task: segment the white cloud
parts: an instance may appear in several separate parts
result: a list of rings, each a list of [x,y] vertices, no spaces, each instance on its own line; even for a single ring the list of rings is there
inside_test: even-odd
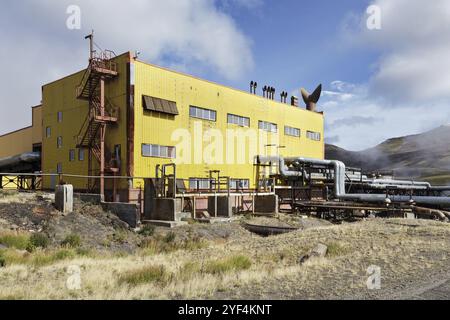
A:
[[[357,18],[353,15],[346,22],[344,35],[350,43],[372,48],[380,53],[380,57],[376,65],[375,70],[369,82],[368,89],[371,95],[384,98],[387,106],[394,107],[406,103],[419,107],[436,100],[450,99],[450,71],[450,58],[450,43],[447,38],[450,33],[450,0],[436,0],[432,1],[420,0],[376,0],[371,3],[380,7],[382,26],[381,30],[370,30],[366,28],[365,21],[368,17],[363,13]]]
[[[351,84],[341,81],[335,81],[328,86],[332,89],[323,93],[321,104],[326,113],[327,130],[326,135],[331,137],[340,146],[353,150],[359,150],[371,147],[389,138],[423,132],[450,122],[450,58],[450,43],[447,38],[450,33],[450,1],[446,0],[427,1],[423,0],[376,0],[370,3],[381,7],[381,30],[369,30],[366,26],[367,16],[365,12],[349,14],[344,22],[343,34],[349,49],[361,48],[370,49],[378,53],[378,60],[367,68],[372,73],[366,82]],[[377,121],[368,121],[368,117]]]
[[[216,2],[208,0],[132,0],[124,1],[98,0],[94,1],[84,0],[44,0],[38,1],[26,0],[9,3],[0,13],[0,40],[2,44],[0,51],[2,78],[0,82],[0,106],[3,115],[8,112],[8,118],[2,116],[0,122],[0,133],[28,125],[31,121],[29,106],[40,103],[40,85],[83,68],[87,63],[87,42],[83,40],[84,35],[95,29],[97,43],[118,53],[130,50],[141,50],[141,59],[160,64],[184,66],[186,71],[211,71],[222,77],[233,80],[239,78],[253,67],[253,58],[250,39],[240,31],[234,20],[227,14],[220,10]],[[80,6],[82,29],[73,31],[66,28],[67,7],[73,4]]]
[[[400,105],[396,108],[387,108],[382,101],[378,101],[370,96],[365,85],[348,84],[347,88],[354,88],[349,92],[332,91],[332,94],[323,95],[320,102],[320,106],[325,112],[326,129],[325,136],[332,139],[327,139],[327,143],[334,143],[349,150],[362,150],[376,145],[389,138],[420,133],[450,122],[450,108],[445,108],[446,104],[433,103],[424,108],[420,109],[415,106]],[[343,96],[352,98],[342,100]]]

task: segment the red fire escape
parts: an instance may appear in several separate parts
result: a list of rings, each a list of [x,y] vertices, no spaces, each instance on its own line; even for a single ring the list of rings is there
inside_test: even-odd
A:
[[[76,91],[77,98],[89,102],[89,111],[85,121],[78,135],[77,142],[77,148],[83,148],[88,150],[88,176],[99,176],[99,178],[89,178],[87,184],[88,191],[94,192],[99,190],[103,197],[105,193],[105,174],[117,175],[120,171],[117,159],[106,149],[105,142],[105,137],[107,125],[118,123],[118,110],[105,96],[105,83],[118,76],[117,65],[112,59],[116,56],[110,51],[104,51],[97,53],[93,48],[93,34],[86,37],[91,42],[90,46],[91,50],[89,64]],[[99,164],[99,170],[95,170],[93,162],[94,158]],[[115,199],[116,187],[115,178],[114,180],[114,197]]]

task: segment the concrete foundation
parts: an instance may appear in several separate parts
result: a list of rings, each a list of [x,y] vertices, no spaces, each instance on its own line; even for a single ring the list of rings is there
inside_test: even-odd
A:
[[[146,224],[160,227],[173,228],[185,225],[188,225],[188,223],[183,221],[170,221],[152,220],[145,220],[144,219],[143,224]]]
[[[254,211],[260,213],[278,213],[278,196],[276,195],[266,195],[262,196],[255,196],[255,206]]]
[[[135,204],[125,203],[107,203],[103,202],[101,204],[104,211],[108,211],[118,216],[120,220],[126,222],[130,227],[135,228],[139,225],[140,219],[139,206]]]
[[[236,201],[236,197],[232,196],[228,197],[219,197],[212,196],[208,197],[208,212],[211,217],[215,217],[217,213],[217,217],[225,217],[230,218],[233,216],[234,208]]]
[[[84,202],[93,204],[98,205],[102,202],[102,198],[101,195],[97,194],[89,194],[77,193],[73,195],[75,199],[78,199]]]
[[[191,215],[188,213],[182,213],[182,199],[164,198],[155,198],[154,201],[154,206],[152,211],[146,211],[145,216],[147,220],[175,221],[181,221],[185,217]]]
[[[65,213],[69,213],[73,212],[73,186],[71,185],[58,185],[55,189],[55,206],[58,211]]]

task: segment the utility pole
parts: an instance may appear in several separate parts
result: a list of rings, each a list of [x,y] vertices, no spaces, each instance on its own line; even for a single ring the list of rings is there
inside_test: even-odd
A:
[[[89,39],[90,45],[90,60],[89,58],[90,62],[94,57],[95,50],[94,49],[94,30],[92,30],[91,34],[87,35],[85,38],[85,39]]]

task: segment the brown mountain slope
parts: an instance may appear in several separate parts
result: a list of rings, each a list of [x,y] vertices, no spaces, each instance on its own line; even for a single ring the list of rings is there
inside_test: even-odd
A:
[[[417,178],[429,181],[436,184],[447,184],[450,180],[450,125],[446,125],[424,133],[420,134],[390,139],[373,148],[362,151],[355,152],[346,150],[333,145],[326,145],[326,158],[340,160],[344,162],[347,166],[358,167],[368,171],[393,170],[397,177],[412,178]]]

